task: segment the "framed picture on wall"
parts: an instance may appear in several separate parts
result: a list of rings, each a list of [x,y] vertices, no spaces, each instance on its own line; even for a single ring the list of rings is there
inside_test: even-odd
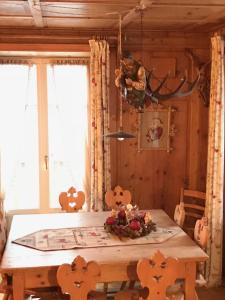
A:
[[[166,107],[158,106],[155,107],[151,107],[145,110],[139,114],[139,128],[138,149],[139,151],[144,150],[164,150],[168,152],[172,151],[171,144],[171,136],[173,136],[175,132],[174,124],[171,124],[171,114],[176,110],[170,106]]]

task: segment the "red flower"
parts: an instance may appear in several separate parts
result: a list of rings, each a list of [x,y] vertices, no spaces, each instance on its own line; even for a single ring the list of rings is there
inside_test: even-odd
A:
[[[141,226],[139,221],[137,220],[132,220],[129,225],[129,227],[133,230],[140,230]]]
[[[118,218],[121,219],[125,219],[126,217],[126,215],[125,210],[120,210],[118,213]]]
[[[109,225],[114,225],[116,223],[116,219],[113,217],[108,217],[106,220],[106,224]]]

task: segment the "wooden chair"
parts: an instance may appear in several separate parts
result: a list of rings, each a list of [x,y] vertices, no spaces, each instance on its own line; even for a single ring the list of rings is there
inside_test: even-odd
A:
[[[11,277],[10,279],[9,276],[2,274],[0,274],[0,293],[3,294],[2,299],[3,300],[12,300],[12,283],[8,282],[11,281]]]
[[[148,294],[148,290],[146,289],[128,289],[126,290],[122,290],[116,293],[114,300],[133,300],[146,299]]]
[[[67,191],[69,192],[64,192],[60,193],[59,198],[59,202],[61,206],[62,210],[66,211],[67,212],[76,212],[81,209],[85,201],[85,196],[84,192],[80,191],[77,192],[75,188],[73,187],[72,187]]]
[[[61,288],[63,294],[70,294],[70,300],[84,300],[88,299],[89,300],[93,299],[100,300],[105,300],[106,296],[104,293],[95,291],[96,287],[96,283],[100,274],[100,267],[96,262],[92,261],[87,263],[81,256],[77,256],[71,264],[64,264],[60,266],[57,271],[57,279],[58,283]]]
[[[180,220],[178,217],[178,223],[183,229],[185,231],[193,238],[194,236],[194,230],[195,224],[197,220],[202,218],[204,214],[205,210],[205,206],[206,194],[203,192],[192,190],[185,189],[181,188],[180,201],[179,207],[180,213]],[[176,208],[175,211],[176,213]]]
[[[177,204],[175,208],[174,217],[174,221],[181,227],[183,226],[185,218],[185,216],[184,203],[182,202],[178,204]]]
[[[157,251],[153,257],[149,259],[142,259],[138,261],[137,268],[137,274],[139,278],[142,287],[147,287],[149,292],[146,300],[157,300],[174,299],[178,300],[184,299],[184,293],[180,288],[176,289],[171,287],[175,284],[176,278],[177,280],[182,266],[178,260],[174,258],[170,257],[166,258],[160,251]]]
[[[122,205],[126,205],[130,203],[131,201],[131,194],[129,190],[123,190],[123,188],[119,186],[116,186],[113,191],[111,190],[106,192],[105,197],[105,201],[108,207],[113,209],[117,209]]]
[[[194,230],[194,239],[199,246],[204,250],[206,250],[207,246],[208,236],[208,221],[207,217],[203,217],[202,219],[196,221],[196,224]],[[205,286],[206,286],[207,283],[205,279],[205,263],[203,262],[199,262],[197,265],[197,271],[196,286],[200,287]]]
[[[124,189],[120,186],[118,184],[114,189],[114,190],[107,191],[105,195],[105,201],[108,207],[112,209],[116,209],[116,210],[122,205],[126,205],[130,203],[131,201],[131,194],[129,190],[122,190]],[[127,282],[122,282],[121,285],[121,289],[124,289],[125,285],[126,287]],[[108,292],[108,284],[106,283],[104,287],[104,290]]]
[[[208,221],[207,217],[203,217],[199,220],[197,220],[195,225],[194,232],[194,239],[200,247],[204,250],[206,250],[208,238]]]
[[[177,278],[180,271],[181,265],[177,259],[169,257],[165,258],[163,254],[158,250],[153,257],[149,259],[142,259],[138,261],[137,268],[137,274],[141,284],[142,288],[135,289],[131,289],[120,291],[115,295],[115,300],[137,300],[141,299],[154,300],[166,300],[164,299],[184,300],[183,285],[179,284],[175,284]]]

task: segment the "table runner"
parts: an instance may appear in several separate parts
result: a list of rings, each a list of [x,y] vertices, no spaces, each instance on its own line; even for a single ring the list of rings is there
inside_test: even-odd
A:
[[[120,238],[105,231],[104,226],[96,226],[94,227],[80,227],[72,228],[50,229],[41,230],[27,235],[12,241],[14,243],[24,246],[44,251],[69,249],[78,248],[101,247],[117,246],[136,245],[156,243],[162,243],[177,234],[181,229],[175,227],[167,228],[163,228],[157,227],[156,230],[147,235],[146,236],[134,239],[126,238]]]

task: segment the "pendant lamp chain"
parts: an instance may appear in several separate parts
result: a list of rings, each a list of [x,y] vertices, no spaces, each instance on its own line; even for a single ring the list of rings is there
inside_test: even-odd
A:
[[[122,37],[121,26],[122,28],[121,19],[121,13],[119,16],[119,36],[118,43],[119,41],[118,48],[118,54],[120,69],[122,72],[121,58],[122,60]],[[123,118],[122,113],[123,115],[122,108],[122,89],[120,85],[119,92],[119,128],[121,131],[123,127],[122,122],[122,116]]]
[[[144,53],[143,44],[143,14],[144,14],[143,10],[140,10],[141,25],[141,63],[143,63],[143,51]]]
[[[123,131],[123,122],[122,117],[123,119],[122,113],[123,115],[122,107],[123,103],[122,102],[122,87],[120,84],[119,91],[119,130],[115,132],[105,134],[104,137],[115,138],[120,141],[123,141],[124,139],[135,138],[135,137],[133,134],[129,133]],[[119,24],[118,43],[118,51],[117,56],[119,60],[119,65],[118,63],[121,72],[122,74],[122,61],[121,63],[122,57],[122,34],[121,30],[122,26],[122,21],[121,14],[117,14],[119,15]]]

